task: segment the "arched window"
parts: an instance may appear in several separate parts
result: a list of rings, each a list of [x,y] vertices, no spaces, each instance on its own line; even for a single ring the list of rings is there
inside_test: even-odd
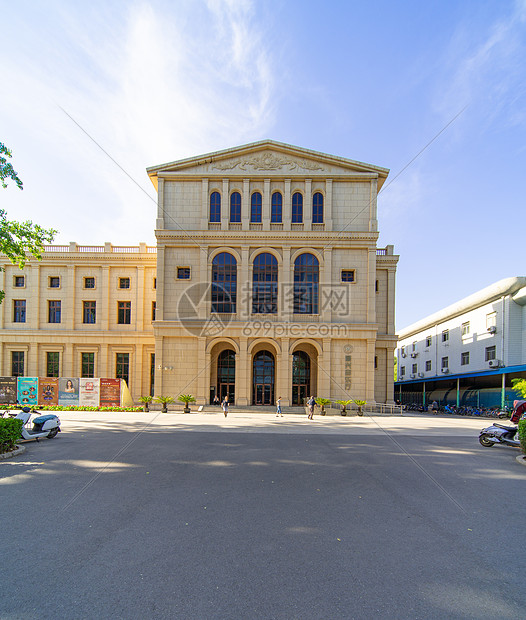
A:
[[[323,223],[323,196],[320,192],[316,192],[313,197],[313,204],[312,223]]]
[[[254,192],[251,197],[251,223],[262,223],[262,195],[258,192]]]
[[[252,313],[277,313],[278,277],[278,264],[276,259],[271,253],[261,253],[255,259],[253,263],[253,270]]]
[[[210,196],[210,223],[217,223],[221,222],[221,196],[218,191],[214,191]]]
[[[230,223],[241,223],[241,194],[238,192],[233,192],[230,197]]]
[[[297,257],[294,263],[294,307],[293,312],[299,314],[318,314],[319,282],[319,264],[317,258],[313,255],[309,253],[304,253]]]
[[[299,192],[295,192],[292,197],[292,223],[303,223],[303,195]]]
[[[271,223],[282,223],[282,194],[279,192],[275,192],[272,194],[271,207]]]
[[[236,313],[237,268],[237,262],[234,256],[226,252],[222,252],[215,256],[212,262],[212,273],[211,312],[218,313]]]

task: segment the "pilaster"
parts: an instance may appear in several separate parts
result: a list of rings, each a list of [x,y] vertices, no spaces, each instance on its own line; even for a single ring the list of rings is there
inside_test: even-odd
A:
[[[164,178],[160,177],[158,179],[158,191],[157,210],[156,229],[165,229],[164,222]]]
[[[240,351],[236,361],[236,406],[246,406],[250,404],[250,380],[251,376],[250,367],[250,362],[248,352],[248,337],[239,337],[239,347]]]
[[[303,214],[304,230],[308,231],[312,230],[312,179],[305,179],[305,189],[303,209]]]
[[[221,207],[221,230],[226,231],[229,227],[229,179],[223,179],[222,184]]]
[[[209,194],[208,186],[209,188],[208,178],[203,178],[201,183],[202,187],[201,210],[201,230],[208,230],[209,214],[209,199],[208,192]]]
[[[333,219],[332,221],[333,213],[333,179],[326,179],[326,189],[324,205],[324,223],[325,231],[333,231]]]
[[[283,229],[287,231],[291,231],[291,179],[285,179],[285,186],[283,200]]]
[[[250,179],[243,179],[242,202],[241,208],[242,222],[242,230],[249,230],[250,206]]]
[[[264,185],[262,201],[262,229],[265,231],[269,231],[270,229],[271,209],[270,204],[270,179],[264,179]]]

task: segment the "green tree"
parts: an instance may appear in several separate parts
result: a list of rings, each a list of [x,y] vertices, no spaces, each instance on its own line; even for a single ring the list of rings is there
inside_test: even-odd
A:
[[[0,209],[0,252],[6,255],[12,263],[20,268],[24,268],[28,255],[41,260],[45,243],[51,243],[57,231],[53,229],[45,229],[30,221],[23,222],[11,221],[7,219],[6,210]],[[7,187],[6,179],[13,179],[19,188],[23,190],[23,184],[10,162],[6,158],[12,156],[10,150],[0,141],[0,182],[3,188]],[[0,291],[0,304],[3,300],[5,295],[4,291]]]
[[[514,378],[512,381],[513,390],[519,394],[522,399],[526,399],[526,379]]]

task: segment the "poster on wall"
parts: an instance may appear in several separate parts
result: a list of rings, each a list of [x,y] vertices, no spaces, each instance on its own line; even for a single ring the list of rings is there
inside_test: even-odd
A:
[[[120,406],[120,379],[100,378],[100,406]]]
[[[39,384],[38,399],[39,405],[58,405],[59,387],[59,382],[58,378],[39,378]]]
[[[16,377],[0,377],[0,404],[12,404],[16,403],[17,397],[17,384]]]
[[[17,377],[17,393],[18,403],[25,406],[37,405],[38,397],[38,378],[34,377]]]
[[[99,406],[100,390],[100,382],[99,378],[80,378],[79,401],[79,406]]]
[[[59,378],[58,382],[59,386],[59,394],[58,401],[59,405],[70,406],[74,406],[79,404],[79,378]]]

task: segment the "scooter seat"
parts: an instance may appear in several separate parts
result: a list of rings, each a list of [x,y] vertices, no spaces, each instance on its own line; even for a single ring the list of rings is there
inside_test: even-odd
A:
[[[38,425],[42,425],[47,421],[56,418],[56,416],[52,414],[46,414],[48,415],[43,415],[35,418],[33,419],[33,423]]]
[[[505,426],[497,423],[493,423],[493,426],[509,431],[513,431],[517,430],[517,427],[511,426]]]

